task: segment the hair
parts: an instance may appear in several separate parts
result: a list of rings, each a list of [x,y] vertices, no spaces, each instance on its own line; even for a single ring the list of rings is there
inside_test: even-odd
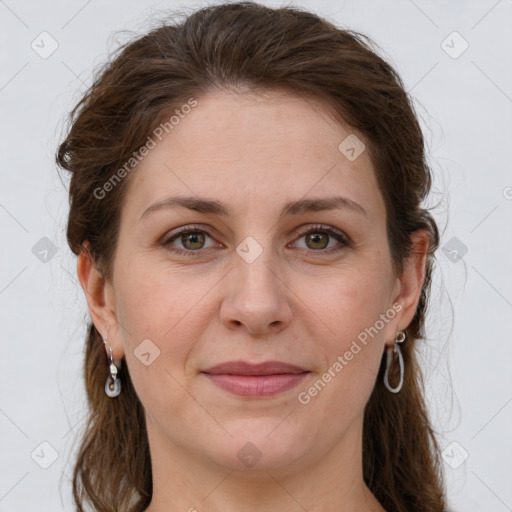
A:
[[[394,270],[400,274],[413,248],[411,234],[422,228],[430,234],[426,265],[426,275],[415,316],[407,329],[408,339],[402,348],[405,367],[404,385],[400,393],[391,394],[381,382],[386,365],[383,357],[374,389],[365,408],[363,431],[363,478],[368,487],[386,510],[396,512],[437,512],[445,510],[445,494],[438,446],[424,400],[424,382],[417,359],[416,340],[425,337],[424,325],[436,249],[439,244],[439,231],[431,213],[421,205],[431,190],[431,171],[426,159],[423,137],[411,99],[396,71],[375,51],[376,44],[367,36],[353,30],[342,29],[323,18],[297,7],[270,8],[256,3],[244,2],[204,7],[179,21],[161,23],[146,34],[124,44],[97,72],[92,85],[70,113],[68,131],[56,154],[57,165],[70,172],[67,242],[75,255],[86,250],[105,279],[110,279],[119,229],[120,212],[131,174],[112,187],[106,200],[98,199],[96,192],[146,143],[153,129],[188,100],[216,91],[250,91],[281,90],[326,104],[340,123],[347,123],[366,138],[367,146],[385,204],[387,233]],[[141,512],[150,504],[152,493],[151,462],[143,407],[133,387],[124,356],[121,373],[122,393],[113,400],[105,395],[104,387],[108,372],[102,338],[91,321],[86,338],[84,374],[89,413],[73,472],[73,495],[79,511],[89,502],[97,512]]]

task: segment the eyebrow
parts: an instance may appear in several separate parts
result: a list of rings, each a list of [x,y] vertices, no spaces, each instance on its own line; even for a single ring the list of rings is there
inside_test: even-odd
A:
[[[287,203],[283,208],[280,217],[280,219],[287,215],[299,215],[310,212],[324,211],[338,209],[347,209],[363,215],[368,218],[368,214],[364,208],[359,204],[345,197],[328,197],[326,198],[321,198],[303,199]],[[181,207],[196,211],[201,213],[218,215],[223,216],[230,216],[232,212],[231,208],[219,201],[207,198],[189,197],[171,197],[155,203],[148,207],[142,214],[140,220],[150,213],[161,209]]]

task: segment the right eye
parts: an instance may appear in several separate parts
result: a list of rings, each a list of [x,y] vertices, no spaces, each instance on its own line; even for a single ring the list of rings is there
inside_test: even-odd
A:
[[[187,226],[172,234],[168,237],[165,240],[162,245],[179,254],[190,255],[198,252],[203,249],[215,246],[211,244],[209,247],[205,247],[205,242],[207,238],[212,238],[205,230],[188,226]],[[174,243],[176,241],[181,244],[181,247],[176,247]]]

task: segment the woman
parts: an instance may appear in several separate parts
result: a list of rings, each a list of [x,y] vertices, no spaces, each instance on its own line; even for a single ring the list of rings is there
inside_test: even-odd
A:
[[[430,190],[431,176],[426,161],[422,134],[411,103],[396,72],[373,51],[370,39],[354,31],[340,29],[313,14],[296,8],[271,9],[251,2],[205,7],[179,23],[167,24],[124,46],[105,68],[72,113],[70,131],[58,150],[57,163],[71,173],[68,242],[78,259],[77,269],[91,315],[85,354],[85,378],[90,414],[74,470],[74,498],[80,512],[88,502],[95,511],[339,511],[438,512],[446,509],[437,445],[425,407],[415,345],[423,337],[433,257],[440,238],[434,219],[421,205]]]

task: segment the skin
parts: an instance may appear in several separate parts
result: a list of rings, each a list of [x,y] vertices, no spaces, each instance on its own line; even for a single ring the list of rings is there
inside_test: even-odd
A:
[[[351,162],[337,148],[349,133],[358,133],[334,121],[322,104],[273,90],[263,95],[217,92],[198,98],[198,104],[141,162],[130,179],[121,214],[121,222],[111,281],[103,278],[85,251],[78,257],[78,275],[87,298],[92,319],[119,361],[124,354],[137,393],[145,409],[154,483],[153,498],[147,512],[201,511],[220,512],[275,510],[286,512],[385,511],[364,484],[362,473],[362,438],[363,412],[373,388],[384,349],[392,346],[397,331],[407,327],[415,314],[425,274],[425,254],[429,235],[421,230],[413,234],[414,250],[401,275],[393,273],[386,231],[386,210],[367,150]],[[239,359],[256,362],[278,360],[300,366],[312,372],[295,388],[267,398],[242,398],[216,387],[200,372],[214,364]],[[397,304],[402,308],[307,405],[299,402],[298,394],[311,387],[364,330]],[[334,195],[347,197],[364,208],[367,216],[347,208],[279,216],[286,202]],[[226,217],[182,208],[163,208],[139,217],[153,203],[177,195],[215,199],[228,205],[232,214]],[[347,246],[330,236],[311,237],[300,232],[319,223],[343,232],[353,242]],[[262,247],[262,253],[249,264],[235,249],[249,235]],[[176,228],[199,223],[205,237],[190,241],[179,236],[164,246]],[[147,338],[161,351],[147,367],[133,352]],[[250,441],[262,455],[255,465],[247,468],[236,455]],[[190,256],[175,254],[171,248],[189,250]]]

